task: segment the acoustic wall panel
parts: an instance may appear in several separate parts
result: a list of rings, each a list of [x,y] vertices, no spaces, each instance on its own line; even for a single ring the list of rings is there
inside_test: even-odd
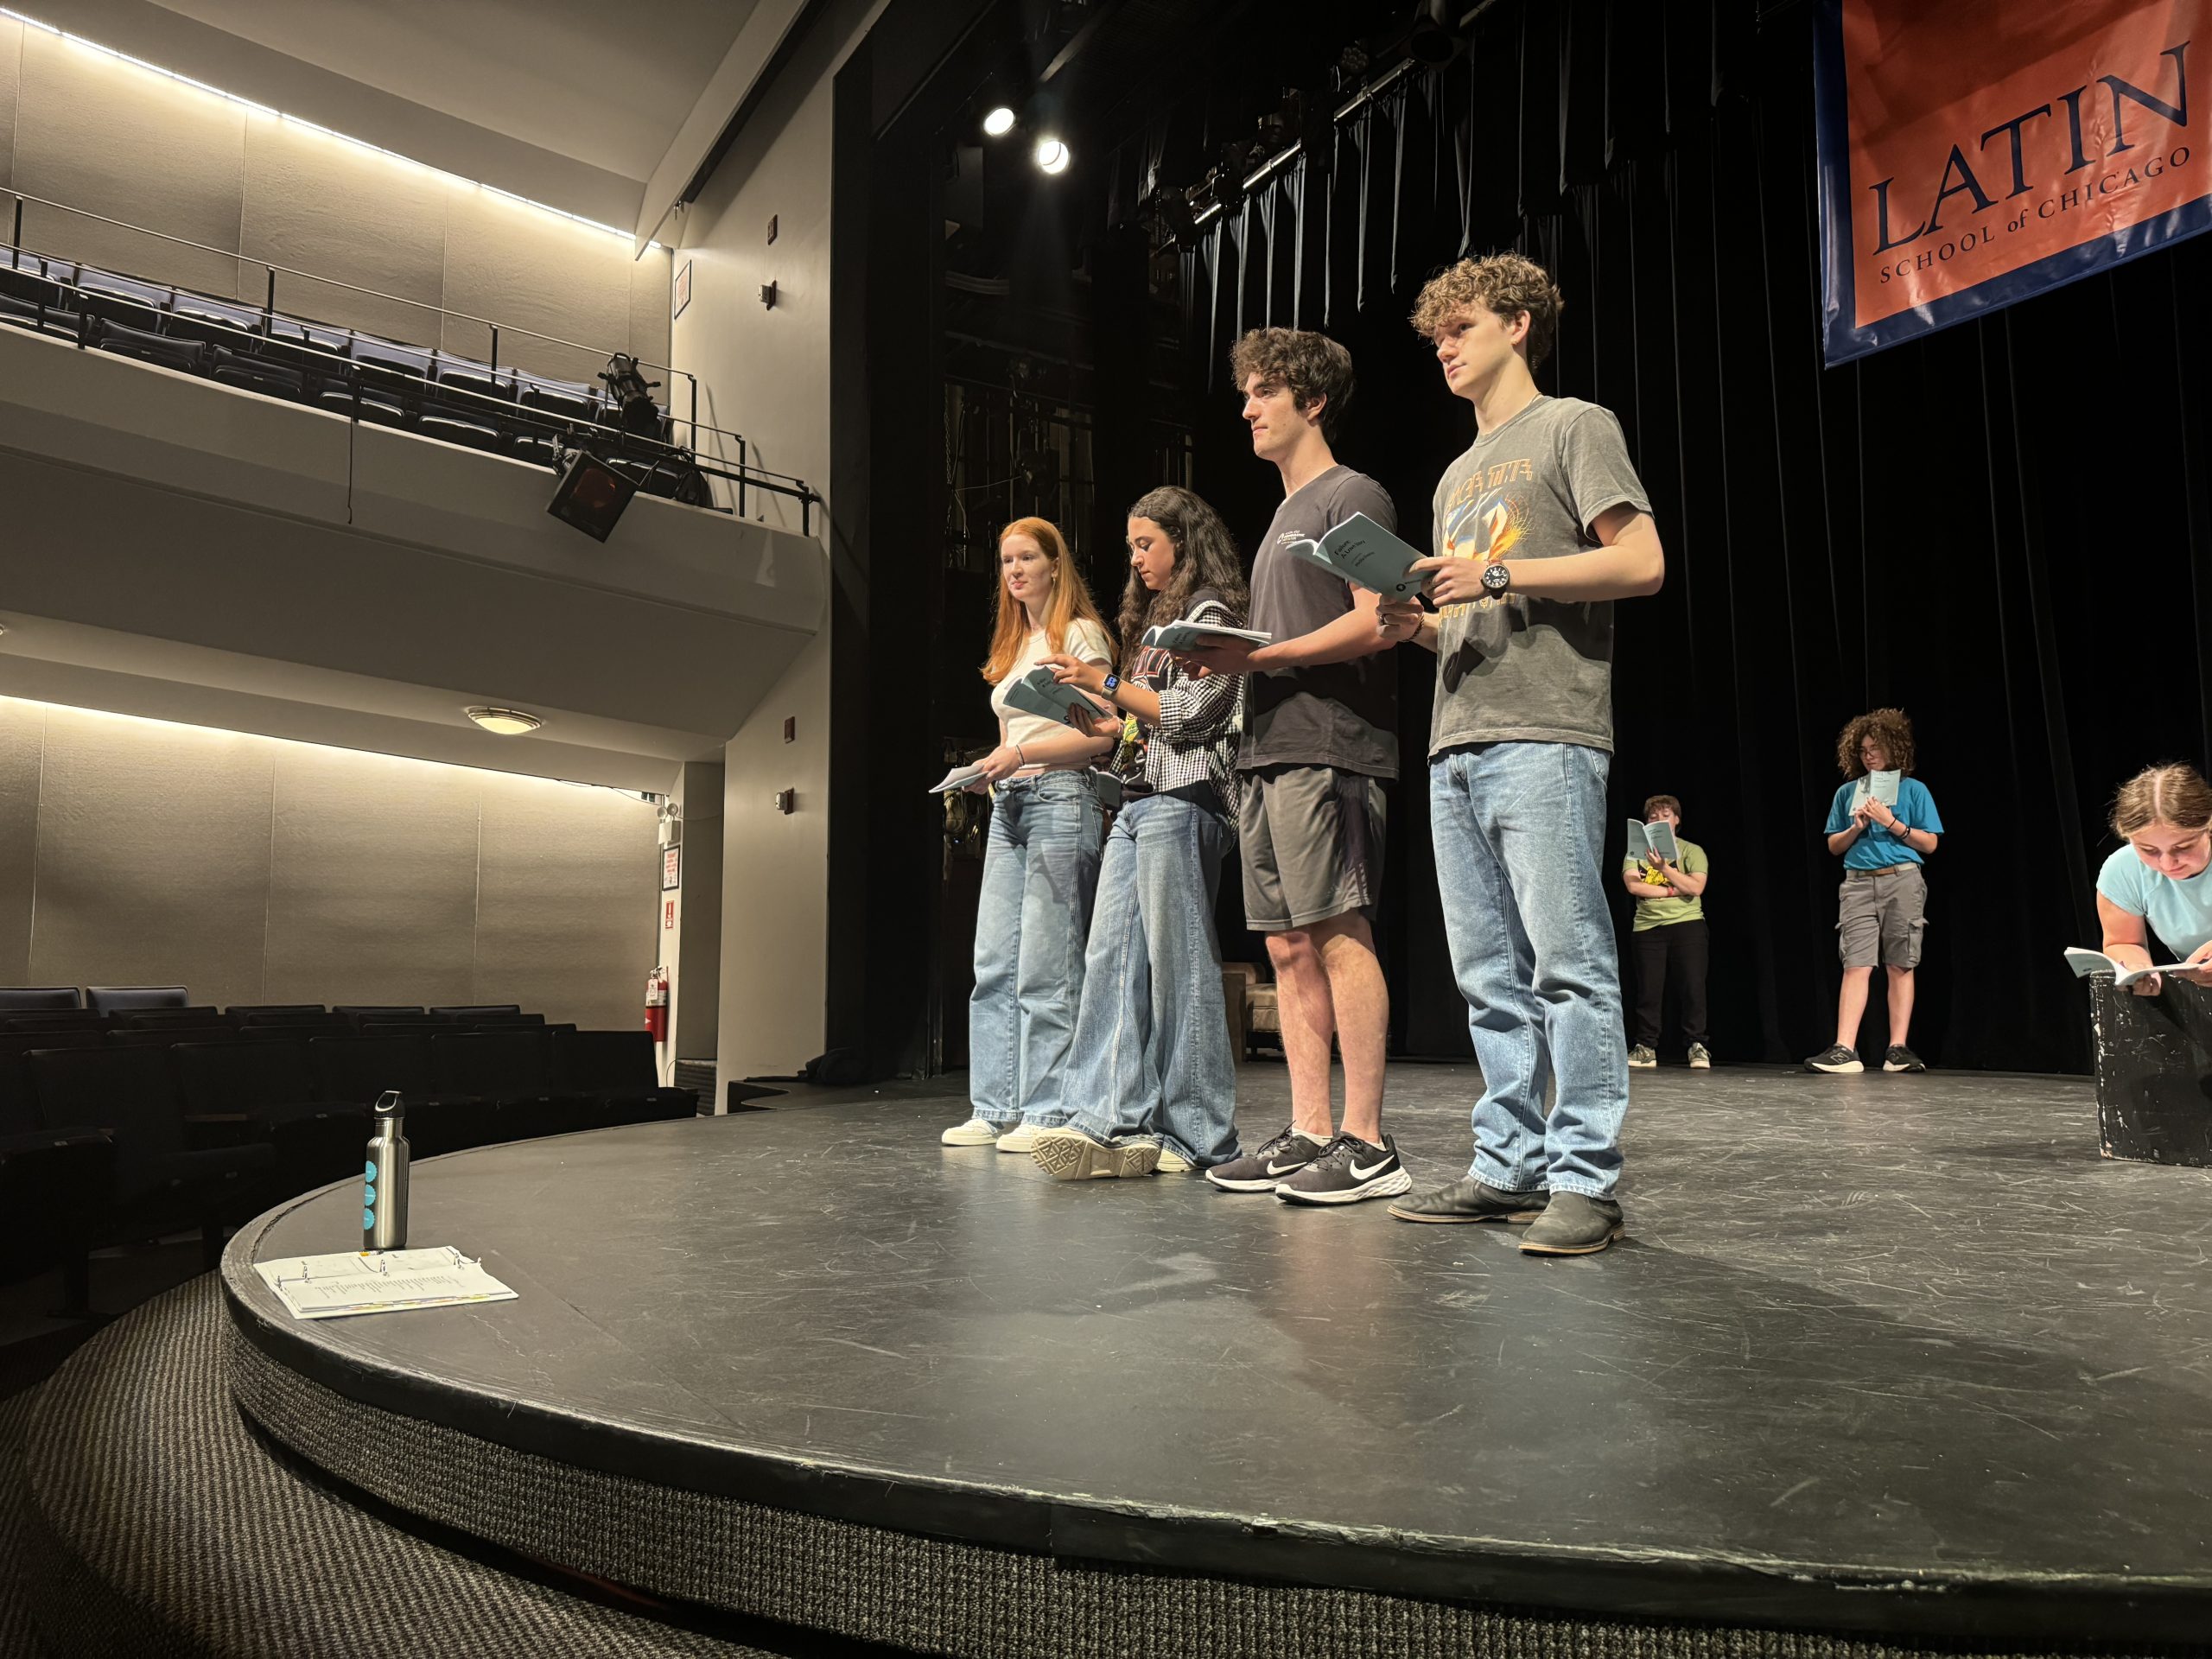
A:
[[[35,918],[35,866],[45,706],[10,698],[0,698],[0,984],[29,983],[30,943]],[[0,33],[0,52],[8,46],[3,33]]]
[[[239,231],[245,116],[245,108],[35,29],[24,30],[13,168],[15,189],[131,225],[219,249],[236,250]],[[77,261],[219,294],[232,292],[238,279],[237,260],[84,218],[35,206],[26,210],[25,240]]]
[[[264,1001],[262,964],[268,909],[273,744],[266,740],[50,707],[47,712],[36,871],[36,921],[29,967],[32,983],[185,983],[198,1003]]]
[[[480,795],[481,848],[474,1001],[516,1003],[582,1026],[621,1027],[638,1023],[645,970],[655,962],[655,916],[639,898],[658,888],[656,814],[651,804],[613,791],[486,773]]]
[[[13,186],[12,164],[18,95],[23,25],[12,19],[0,16],[0,185]]]
[[[465,1003],[471,999],[477,887],[479,772],[288,742],[276,745],[264,996],[270,1001],[419,1005]]]
[[[626,348],[631,334],[630,244],[626,238],[549,215],[493,192],[455,186],[448,201],[444,291],[448,309],[499,320],[509,327],[501,339],[500,360],[538,374],[588,383],[614,351]],[[480,358],[489,344],[481,327],[449,321],[444,344],[448,350]],[[577,342],[570,347],[512,331],[524,328]]]
[[[258,304],[266,295],[267,263],[338,277],[343,282],[398,297],[387,301],[338,284],[279,275],[276,308],[289,313],[407,341],[437,341],[440,322],[435,310],[442,294],[446,201],[451,181],[426,168],[409,166],[293,123],[255,112],[245,128],[238,296]]]

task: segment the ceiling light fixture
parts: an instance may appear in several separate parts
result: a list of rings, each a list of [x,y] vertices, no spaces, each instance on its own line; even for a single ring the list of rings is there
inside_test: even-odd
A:
[[[1016,112],[1009,106],[999,105],[989,111],[983,118],[982,130],[987,136],[993,137],[1002,137],[1012,130],[1017,123]]]
[[[1058,138],[1047,136],[1039,138],[1033,153],[1033,160],[1040,169],[1049,175],[1057,175],[1065,172],[1071,162],[1071,153],[1066,144]]]
[[[464,710],[470,719],[486,731],[500,735],[522,735],[538,730],[544,723],[539,717],[512,709],[486,706],[470,706]]]

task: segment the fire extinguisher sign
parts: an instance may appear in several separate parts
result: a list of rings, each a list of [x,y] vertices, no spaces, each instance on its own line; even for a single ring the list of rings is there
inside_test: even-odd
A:
[[[676,927],[677,915],[677,901],[673,899],[668,899],[664,901],[664,930],[672,930]]]

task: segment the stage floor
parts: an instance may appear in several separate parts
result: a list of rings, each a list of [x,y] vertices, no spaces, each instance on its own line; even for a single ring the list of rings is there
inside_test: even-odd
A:
[[[2212,1173],[2102,1160],[2087,1080],[1975,1075],[1827,1078],[1764,1069],[1636,1073],[1620,1243],[1589,1259],[1523,1258],[1512,1229],[1402,1224],[1378,1204],[1319,1210],[1217,1192],[1195,1176],[1058,1185],[1022,1157],[938,1146],[937,1132],[966,1115],[961,1081],[774,1100],[771,1110],[485,1149],[416,1166],[411,1243],[460,1246],[522,1294],[511,1303],[306,1325],[285,1318],[248,1262],[354,1247],[359,1205],[350,1186],[286,1205],[238,1236],[225,1273],[240,1330],[264,1354],[348,1397],[569,1465],[877,1525],[1093,1560],[1580,1611],[1909,1632],[2200,1642],[2212,1599]],[[1419,1183],[1455,1177],[1466,1165],[1471,1067],[1394,1066],[1387,1119]],[[1255,1141],[1287,1117],[1282,1068],[1255,1063],[1240,1072],[1243,1133]]]

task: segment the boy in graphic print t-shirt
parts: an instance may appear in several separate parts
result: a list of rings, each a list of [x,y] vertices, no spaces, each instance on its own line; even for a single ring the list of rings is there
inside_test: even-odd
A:
[[[1510,253],[1455,266],[1424,288],[1414,321],[1433,340],[1449,388],[1475,407],[1477,438],[1440,481],[1434,502],[1437,556],[1418,563],[1440,611],[1386,601],[1377,620],[1385,634],[1436,652],[1438,676],[1430,745],[1432,832],[1447,936],[1483,1077],[1472,1168],[1460,1181],[1393,1202],[1392,1215],[1420,1222],[1532,1221],[1521,1248],[1532,1255],[1601,1251],[1618,1231],[1619,1128],[1627,1101],[1627,1063],[1613,932],[1601,865],[1611,736],[1612,600],[1655,592],[1663,575],[1663,553],[1617,420],[1601,407],[1540,394],[1531,376],[1554,337],[1561,299],[1547,272]],[[1557,1103],[1545,1113],[1546,1077],[1556,1077]]]

